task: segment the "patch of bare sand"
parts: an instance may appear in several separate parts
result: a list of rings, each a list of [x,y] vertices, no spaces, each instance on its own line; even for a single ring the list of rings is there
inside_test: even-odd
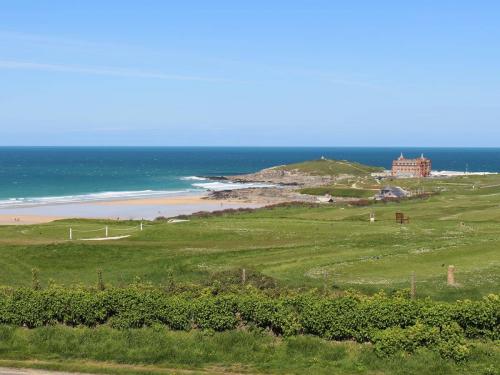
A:
[[[19,215],[15,216],[11,215],[0,215],[0,225],[20,225],[37,224],[50,222],[55,220],[62,219],[62,217],[49,216],[31,215]]]
[[[115,200],[96,202],[93,203],[99,205],[115,206],[128,205],[126,206],[141,205],[211,205],[219,203],[232,203],[231,201],[227,200],[209,200],[205,199],[205,196],[180,196],[176,197],[165,197],[143,198],[137,199]],[[238,203],[236,200],[234,203]]]

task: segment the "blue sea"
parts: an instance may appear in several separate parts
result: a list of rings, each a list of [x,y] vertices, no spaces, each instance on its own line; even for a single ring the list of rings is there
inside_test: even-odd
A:
[[[0,207],[12,207],[25,204],[40,204],[98,200],[116,198],[149,196],[195,192],[225,187],[223,183],[201,179],[200,176],[220,176],[254,172],[267,167],[325,157],[335,159],[341,159],[390,168],[392,160],[402,152],[408,157],[417,157],[422,153],[432,159],[434,170],[482,172],[500,172],[500,148],[311,148],[279,148],[179,147],[0,147]]]

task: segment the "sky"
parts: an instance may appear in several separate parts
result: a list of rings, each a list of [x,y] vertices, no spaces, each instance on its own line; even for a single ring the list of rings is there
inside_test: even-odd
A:
[[[500,2],[479,0],[401,1],[317,1],[313,0],[191,1],[0,0],[0,145],[100,145],[185,146],[455,146],[500,147]]]

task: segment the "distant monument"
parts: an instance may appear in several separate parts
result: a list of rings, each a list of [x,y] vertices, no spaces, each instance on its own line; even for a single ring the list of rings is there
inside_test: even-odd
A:
[[[397,177],[426,177],[430,176],[431,172],[431,160],[424,157],[423,153],[420,158],[414,159],[406,159],[401,152],[401,155],[398,159],[393,161],[392,166],[392,176]]]

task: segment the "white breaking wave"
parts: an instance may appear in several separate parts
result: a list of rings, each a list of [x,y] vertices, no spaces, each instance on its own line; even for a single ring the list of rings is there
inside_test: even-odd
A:
[[[197,176],[189,176],[185,177],[182,177],[181,180],[188,181],[201,181],[199,182],[193,183],[190,185],[196,188],[213,191],[229,190],[250,188],[277,187],[273,184],[259,183],[238,183],[225,180],[219,180],[215,181],[208,178],[201,177]]]
[[[193,183],[192,186],[214,191],[226,190],[230,190],[250,188],[276,187],[277,186],[272,184],[258,183],[238,183],[228,182],[214,181],[216,182],[198,183]]]
[[[211,181],[205,178],[195,176],[182,177],[182,180],[201,181],[196,183],[191,184],[192,188],[181,190],[152,190],[104,192],[61,196],[14,198],[0,200],[0,209],[53,205],[64,204],[92,202],[106,201],[124,199],[133,199],[183,194],[200,192],[202,190],[218,191],[223,190],[229,190],[249,188],[274,187],[277,185],[261,183],[235,183],[228,181]]]
[[[198,190],[192,189],[185,189],[187,190],[169,191],[143,190],[139,191],[107,192],[76,195],[45,197],[23,198],[13,198],[4,200],[0,200],[0,208],[9,208],[33,206],[37,206],[57,204],[78,203],[84,202],[103,201],[122,199],[144,198],[149,197],[195,192]]]
[[[189,181],[193,180],[196,181],[203,181],[207,180],[206,178],[195,176],[188,176],[186,177],[181,177],[180,179],[185,181]]]
[[[478,176],[489,175],[498,174],[495,172],[473,172],[453,171],[432,171],[431,174],[433,176],[459,176],[474,175]]]

